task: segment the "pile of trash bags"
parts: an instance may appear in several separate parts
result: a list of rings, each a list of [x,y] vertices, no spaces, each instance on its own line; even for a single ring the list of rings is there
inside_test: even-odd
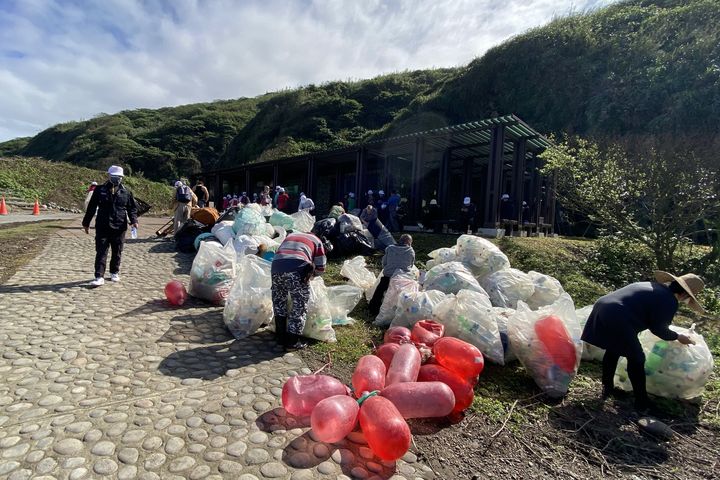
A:
[[[394,240],[388,231],[389,240],[385,236],[381,242],[377,240],[365,229],[359,217],[346,213],[341,215],[337,219],[328,218],[317,221],[311,228],[312,233],[319,237],[326,246],[327,253],[330,258],[339,258],[357,255],[372,255],[376,249],[383,250],[389,244],[395,244]],[[382,224],[378,223],[383,228]]]

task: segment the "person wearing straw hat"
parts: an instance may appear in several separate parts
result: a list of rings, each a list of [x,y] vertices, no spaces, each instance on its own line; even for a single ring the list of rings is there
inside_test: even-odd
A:
[[[586,324],[581,338],[585,342],[606,350],[602,365],[603,399],[616,393],[614,386],[614,375],[620,357],[627,357],[627,372],[633,388],[636,410],[643,412],[653,408],[646,391],[645,356],[638,337],[639,333],[648,329],[656,336],[666,341],[677,341],[685,345],[694,344],[693,340],[687,335],[675,332],[669,328],[680,304],[684,303],[696,311],[704,312],[696,297],[704,289],[704,282],[697,275],[689,273],[678,277],[663,271],[655,271],[655,282],[641,282],[633,283],[600,298],[595,304]]]

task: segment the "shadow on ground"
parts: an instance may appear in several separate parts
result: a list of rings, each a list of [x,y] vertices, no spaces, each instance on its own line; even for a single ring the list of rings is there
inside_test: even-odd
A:
[[[43,292],[58,292],[72,288],[94,288],[89,285],[89,280],[83,280],[81,281],[54,283],[31,285],[22,285],[18,286],[6,285],[0,285],[0,294]]]
[[[247,338],[220,345],[213,345],[177,351],[162,360],[159,366],[159,370],[162,374],[183,379],[190,378],[197,378],[205,380],[213,380],[224,376],[228,371],[256,364],[260,362],[283,356],[286,352],[275,342],[271,332],[259,332]]]
[[[190,315],[180,315],[171,319],[169,328],[156,342],[215,344],[228,342],[234,338],[225,325],[223,319],[223,314],[221,310],[207,311],[200,314]]]

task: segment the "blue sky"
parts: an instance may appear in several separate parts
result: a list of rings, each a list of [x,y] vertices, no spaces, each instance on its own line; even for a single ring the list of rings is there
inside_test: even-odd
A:
[[[270,91],[332,80],[368,78],[384,73],[414,69],[464,65],[507,38],[548,22],[554,17],[604,6],[615,0],[360,0],[241,1],[237,0],[0,0],[0,141],[30,135],[59,122],[92,118],[96,114],[143,107],[151,108],[256,95]]]

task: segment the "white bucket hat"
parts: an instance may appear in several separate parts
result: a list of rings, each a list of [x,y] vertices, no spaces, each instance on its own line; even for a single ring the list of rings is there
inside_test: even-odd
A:
[[[124,176],[123,169],[122,167],[114,165],[113,165],[111,166],[110,166],[107,172],[109,175],[114,176],[118,176],[122,177]]]
[[[463,201],[463,202],[465,205],[469,205],[471,202],[471,198],[469,197],[465,197]]]

